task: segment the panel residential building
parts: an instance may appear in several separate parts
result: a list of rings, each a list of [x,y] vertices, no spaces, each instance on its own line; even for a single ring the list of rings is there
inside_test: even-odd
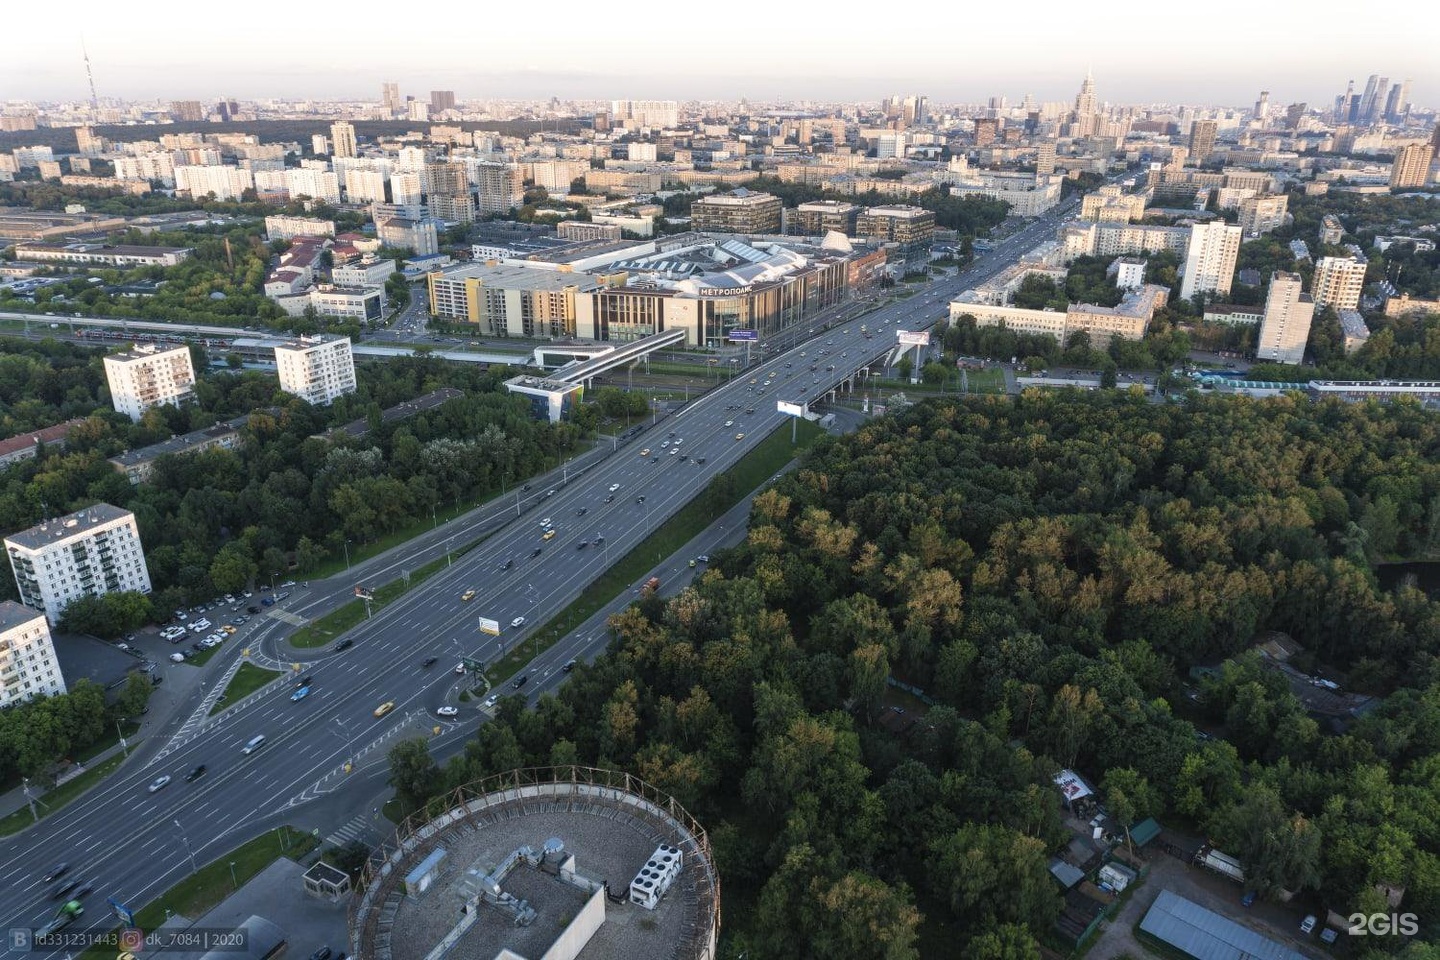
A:
[[[1337,310],[1354,310],[1358,308],[1368,266],[1366,259],[1351,257],[1322,257],[1316,262],[1312,285],[1312,293],[1316,310],[1322,310],[1327,306],[1332,306]]]
[[[1272,275],[1258,337],[1257,359],[1296,365],[1302,361],[1316,306],[1312,298],[1302,292],[1303,278],[1297,273],[1277,271]]]
[[[1288,194],[1269,194],[1250,197],[1241,200],[1239,206],[1239,224],[1246,237],[1258,237],[1285,225],[1288,211]]]
[[[476,191],[476,208],[479,215],[504,214],[522,205],[524,193],[521,168],[515,164],[493,163],[477,163],[468,171]]]
[[[338,122],[331,125],[332,156],[342,158],[352,158],[358,156],[356,136],[354,126],[347,122]]]
[[[278,375],[281,389],[299,397],[316,406],[329,404],[337,397],[354,392],[357,386],[350,338],[315,336],[277,344],[274,349]]]
[[[266,216],[265,221],[267,238],[271,240],[283,239],[288,240],[300,237],[324,237],[333,238],[335,234],[335,224],[333,220],[283,215]]]
[[[1212,223],[1192,225],[1183,270],[1181,297],[1188,300],[1197,293],[1227,296],[1231,290],[1243,231],[1239,226],[1217,221]]]
[[[194,399],[195,376],[189,347],[184,345],[166,348],[148,344],[134,346],[131,351],[105,356],[104,365],[114,408],[138,422],[148,408],[169,404],[178,405]]]
[[[1419,143],[1405,146],[1399,149],[1392,165],[1389,183],[1392,188],[1410,188],[1426,186],[1430,180],[1430,167],[1436,151],[1427,143]]]
[[[50,696],[66,693],[66,688],[44,614],[9,600],[0,602],[0,710],[38,696]]]
[[[4,539],[22,605],[44,612],[51,625],[55,625],[64,609],[77,598],[129,591],[150,593],[151,584],[134,515],[130,512],[101,502],[72,514],[45,522]]]

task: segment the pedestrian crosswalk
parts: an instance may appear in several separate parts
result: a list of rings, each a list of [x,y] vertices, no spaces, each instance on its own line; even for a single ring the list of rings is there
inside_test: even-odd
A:
[[[362,813],[353,818],[325,838],[325,842],[330,845],[339,847],[358,839],[362,839],[369,831],[371,816]]]

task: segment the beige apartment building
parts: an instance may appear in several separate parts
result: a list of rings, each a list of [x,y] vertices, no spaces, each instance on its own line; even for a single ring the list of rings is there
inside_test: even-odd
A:
[[[1257,359],[1296,365],[1302,361],[1316,305],[1312,298],[1302,292],[1303,278],[1297,273],[1277,271],[1272,275],[1258,337]]]
[[[1316,262],[1312,285],[1312,294],[1316,310],[1322,310],[1327,306],[1332,306],[1337,310],[1353,310],[1358,308],[1368,266],[1367,260],[1353,257],[1323,257]]]

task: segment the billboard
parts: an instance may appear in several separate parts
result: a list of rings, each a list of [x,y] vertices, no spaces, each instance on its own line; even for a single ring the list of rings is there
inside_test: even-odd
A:
[[[739,329],[730,331],[727,335],[727,339],[731,341],[746,341],[753,342],[758,341],[758,331],[754,330],[748,330]]]
[[[501,632],[498,620],[487,618],[482,616],[478,618],[478,625],[479,631],[486,634],[498,636]]]
[[[368,600],[373,598],[373,589],[357,584],[354,589],[354,594],[356,598],[364,599]]]
[[[777,410],[779,413],[791,416],[800,417],[804,415],[805,409],[803,405],[784,401],[777,401]]]
[[[920,331],[916,332],[900,330],[896,330],[897,339],[900,344],[911,346],[928,346],[930,342],[930,335],[928,331]]]

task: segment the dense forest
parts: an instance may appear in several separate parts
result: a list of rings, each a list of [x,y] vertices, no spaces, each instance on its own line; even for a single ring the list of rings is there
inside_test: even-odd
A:
[[[613,619],[610,651],[530,711],[509,699],[451,764],[437,770],[417,740],[396,746],[390,760],[401,799],[412,808],[448,787],[523,764],[579,761],[628,768],[675,795],[709,826],[726,891],[727,957],[1034,959],[1061,906],[1046,862],[1068,839],[1052,777],[1064,765],[1081,771],[1123,825],[1150,815],[1215,842],[1241,860],[1262,897],[1292,891],[1316,907],[1389,912],[1376,885],[1404,888],[1403,908],[1433,925],[1440,898],[1440,607],[1414,588],[1382,593],[1372,571],[1380,557],[1429,554],[1440,541],[1440,420],[1408,403],[1386,407],[1193,397],[1183,404],[1154,405],[1131,393],[1028,392],[1020,397],[925,403],[818,446],[797,471],[756,499],[746,541],[675,598],[646,597]],[[1254,646],[1279,631],[1303,647],[1292,662],[1382,701],[1342,734],[1319,726]],[[928,692],[934,703],[907,737],[883,726],[891,676]],[[1215,668],[1198,688],[1186,680],[1194,666]],[[1400,949],[1402,942],[1371,937],[1367,949]]]
[[[111,410],[99,351],[64,345],[7,341],[0,357],[0,424],[6,436],[75,417],[85,421],[70,431],[66,446],[0,472],[0,530],[9,533],[100,500],[136,512],[159,611],[213,598],[255,577],[285,573],[293,559],[302,572],[342,553],[346,542],[364,543],[431,515],[432,510],[472,501],[544,469],[575,448],[583,430],[574,423],[554,425],[534,420],[526,401],[503,391],[506,368],[483,369],[421,356],[358,367],[359,391],[319,409],[280,391],[272,375],[255,371],[211,373],[198,381],[196,405],[150,409],[138,424]],[[247,413],[241,447],[159,460],[152,481],[134,487],[106,458]],[[467,395],[395,424],[381,424],[380,411],[441,387],[461,388]],[[366,437],[331,440],[314,436],[358,418],[371,422]],[[13,580],[3,578],[0,596],[14,596]]]

